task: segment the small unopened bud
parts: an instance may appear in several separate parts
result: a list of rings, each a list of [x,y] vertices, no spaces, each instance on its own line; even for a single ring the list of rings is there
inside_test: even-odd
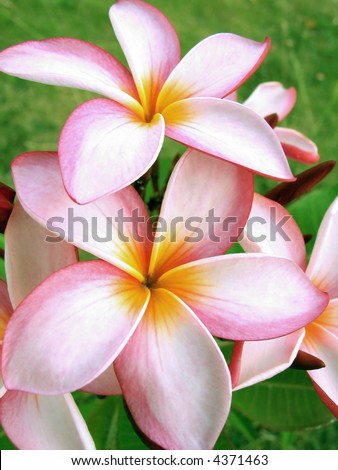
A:
[[[275,201],[284,206],[308,192],[328,175],[333,169],[336,163],[335,161],[326,161],[315,166],[297,175],[297,181],[281,183],[264,195],[267,196],[266,197]]]

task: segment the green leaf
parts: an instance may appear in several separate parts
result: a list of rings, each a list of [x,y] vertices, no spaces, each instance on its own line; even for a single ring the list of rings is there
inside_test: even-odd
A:
[[[77,402],[86,421],[89,429],[95,442],[97,449],[106,450],[140,450],[149,449],[138,436],[128,418],[123,404],[123,400],[121,396],[108,397],[100,399],[93,395],[86,395],[78,393],[76,397]]]
[[[12,450],[16,449],[16,448],[8,438],[5,433],[2,427],[0,425],[0,449],[3,450]]]
[[[299,371],[290,369],[272,378],[259,383],[253,386],[234,392],[232,404],[233,408],[254,421],[270,429],[278,431],[294,431],[314,427],[332,422],[335,418],[322,402],[315,391],[309,377],[305,371]]]

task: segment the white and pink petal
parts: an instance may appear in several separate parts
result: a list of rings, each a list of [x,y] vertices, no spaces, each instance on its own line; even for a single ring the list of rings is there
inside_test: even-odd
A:
[[[220,33],[206,38],[193,47],[173,70],[164,85],[159,95],[156,109],[160,112],[167,106],[177,101],[192,97],[211,97],[222,98],[234,91],[257,69],[266,56],[270,47],[269,38],[261,43],[230,33]]]
[[[138,102],[137,92],[130,73],[125,67],[106,51],[92,44],[78,39],[68,38],[53,38],[39,41],[29,41],[8,48],[0,53],[0,71],[21,78],[47,84],[77,88],[87,90],[104,95],[136,110],[142,109]]]
[[[255,341],[237,342],[235,344],[230,364],[230,369],[232,377],[234,390],[238,390],[268,379],[285,370],[292,364],[298,352],[305,334],[304,328],[301,329],[282,337],[264,341]]]
[[[142,273],[146,270],[150,253],[151,244],[147,236],[147,226],[148,214],[143,202],[132,186],[87,205],[80,205],[74,202],[67,194],[62,182],[57,155],[49,152],[36,152],[22,155],[16,158],[12,165],[13,176],[18,196],[24,208],[31,217],[54,233],[48,240],[54,245],[61,240],[65,240],[84,250],[117,266],[142,280]],[[139,217],[141,221],[134,220],[133,215]],[[129,218],[130,222],[123,218]]]
[[[307,274],[316,286],[326,292],[328,292],[331,298],[338,298],[338,253],[337,244],[338,222],[338,196],[330,206],[326,212],[318,232],[316,240],[307,270]]]
[[[260,116],[265,117],[272,114],[277,114],[279,121],[284,119],[294,107],[296,100],[296,91],[293,87],[286,89],[280,82],[266,82],[257,86],[256,88],[243,104],[258,113]]]
[[[244,250],[249,253],[262,253],[271,254],[291,260],[298,264],[304,271],[306,267],[306,250],[303,236],[297,224],[288,211],[278,203],[255,192],[252,208],[246,225],[240,237],[240,243]]]
[[[306,334],[301,349],[321,359],[325,364],[324,368],[316,370],[308,371],[308,373],[313,381],[336,406],[336,411],[337,413],[338,401],[338,337],[327,329],[316,322],[315,322],[306,328]]]
[[[287,156],[293,159],[302,163],[308,164],[312,164],[318,162],[319,158],[318,150],[316,144],[304,135],[296,130],[287,128],[280,127],[276,127],[274,130],[280,141],[282,145],[284,151]]]
[[[7,225],[5,235],[5,268],[9,294],[14,308],[39,284],[54,272],[62,268],[75,263],[79,260],[76,248],[72,245],[65,242],[53,243],[48,242],[45,238],[52,234],[31,218],[24,210],[19,202],[14,207],[13,211]]]
[[[164,137],[164,122],[162,116],[158,114],[154,116],[150,122],[143,121],[134,113],[117,103],[110,100],[98,98],[87,102],[79,106],[68,119],[62,131],[59,142],[60,166],[64,184],[71,198],[81,204],[85,204],[119,190],[134,182],[148,170],[157,158],[162,146]]]
[[[189,309],[174,295],[162,289],[156,289],[153,293],[146,313],[131,339],[119,356],[115,364],[116,372],[127,404],[137,425],[146,436],[164,449],[209,449],[213,447],[228,415],[231,397],[231,379],[223,356],[210,334]]]
[[[17,391],[7,391],[4,396],[0,399],[0,416],[1,424],[7,435],[19,450],[95,450],[95,445],[86,424],[70,394],[55,396],[40,396]]]
[[[155,7],[140,0],[118,0],[111,8],[109,14],[115,33],[127,59],[130,68],[146,115],[154,111],[158,93],[168,76],[180,59],[180,51],[179,42],[175,31],[166,17]]]
[[[269,255],[255,253],[217,256],[196,261],[177,267],[166,273],[158,280],[158,285],[173,292],[192,308],[214,336],[235,340],[261,340],[272,339],[292,332],[308,324],[321,314],[328,304],[328,296],[313,285],[298,265],[289,260]]]
[[[3,346],[3,378],[6,388],[48,395],[64,393],[78,389],[92,381],[106,370],[123,348],[141,319],[148,302],[149,292],[134,278],[103,261],[94,260],[75,264],[56,272],[41,284],[19,305],[7,326]]]
[[[173,103],[166,108],[163,113],[166,124],[166,135],[184,144],[241,166],[260,174],[281,180],[289,180],[293,179],[287,160],[277,137],[267,122],[255,112],[240,104],[229,100],[223,100],[215,98],[190,98]]]
[[[151,275],[157,277],[162,273],[174,267],[198,259],[223,254],[239,236],[246,222],[251,207],[253,195],[253,175],[244,169],[221,160],[194,150],[188,150],[177,164],[168,184],[163,201],[158,223],[158,229],[154,239],[154,243],[149,271]]]

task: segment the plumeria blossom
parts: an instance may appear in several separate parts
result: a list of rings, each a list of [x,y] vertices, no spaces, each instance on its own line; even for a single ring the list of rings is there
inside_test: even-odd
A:
[[[293,178],[278,139],[267,123],[253,111],[235,102],[221,99],[242,84],[258,67],[268,52],[270,40],[260,43],[232,34],[218,34],[208,37],[199,43],[180,61],[180,49],[177,35],[168,20],[159,10],[140,0],[119,0],[110,8],[110,17],[114,31],[129,64],[130,72],[109,53],[91,44],[77,39],[59,38],[26,42],[9,48],[0,53],[0,72],[43,83],[84,89],[106,96],[85,102],[74,111],[66,122],[59,140],[59,156],[62,176],[67,192],[77,203],[87,203],[124,187],[136,180],[150,168],[159,154],[165,135],[186,145],[276,179],[289,180]]]
[[[1,385],[0,396],[0,421],[6,433],[16,446],[21,449],[47,450],[52,449],[96,449],[86,425],[71,395],[45,396],[10,390]],[[1,356],[2,341],[6,326],[12,314],[13,308],[37,285],[50,274],[56,270],[76,262],[77,256],[73,246],[64,242],[57,245],[48,244],[44,240],[48,232],[27,215],[18,202],[15,206],[6,230],[6,237],[5,258],[8,283],[8,291],[5,282],[0,281],[0,354]],[[48,332],[43,333],[48,336]]]
[[[36,288],[17,308],[6,330],[3,349],[4,380],[7,388],[47,394],[65,393],[82,387],[96,379],[103,394],[105,385],[99,378],[115,374],[133,418],[144,434],[161,447],[173,449],[212,448],[224,424],[229,410],[231,394],[231,381],[225,360],[211,335],[240,340],[260,340],[279,336],[295,330],[315,319],[327,306],[327,295],[314,287],[298,266],[288,260],[260,254],[223,255],[244,226],[251,207],[253,194],[253,175],[237,166],[195,151],[189,151],[178,161],[167,187],[160,214],[162,224],[153,237],[147,224],[148,216],[144,203],[133,188],[129,187],[86,205],[79,205],[69,198],[63,186],[56,154],[43,152],[27,154],[17,157],[12,168],[18,196],[25,209],[39,223],[50,228],[51,218],[57,216],[67,239],[77,246],[101,258],[71,265],[53,274]],[[83,232],[81,224],[70,224],[69,211],[77,220],[94,221],[100,241],[90,229]],[[118,221],[122,210],[130,222],[121,227]],[[102,241],[108,224],[111,234],[109,241]],[[210,209],[216,219],[210,235]],[[135,223],[135,210],[142,223]],[[202,238],[196,232],[196,228],[203,233]]]
[[[265,118],[270,116],[277,115],[277,123],[281,122],[290,112],[294,107],[296,100],[296,91],[293,87],[286,89],[280,82],[266,82],[259,85],[247,99],[243,104],[253,110],[261,116]],[[287,156],[302,163],[313,164],[319,160],[318,149],[314,142],[301,133],[293,129],[278,126],[273,129],[282,145],[283,149]],[[232,94],[229,99],[237,100],[237,94]]]
[[[325,364],[324,368],[308,372],[320,397],[336,417],[338,417],[338,255],[337,244],[338,222],[338,199],[337,197],[328,210],[321,224],[310,261],[306,269],[306,255],[303,237],[295,221],[291,218],[284,227],[290,241],[285,241],[282,237],[278,237],[275,242],[265,242],[255,243],[244,237],[242,244],[246,251],[272,253],[292,260],[302,267],[313,284],[330,295],[330,301],[324,312],[309,325],[281,338],[265,341],[238,343],[235,346],[231,365],[235,390],[240,389],[271,377],[289,367],[294,360],[299,350],[310,354],[322,360]],[[256,194],[251,215],[262,217],[268,222],[264,227],[264,234],[269,231],[269,225],[271,221],[269,217],[271,207],[276,207],[279,221],[289,213],[284,208],[275,202]],[[257,227],[256,237],[262,236],[263,232]]]

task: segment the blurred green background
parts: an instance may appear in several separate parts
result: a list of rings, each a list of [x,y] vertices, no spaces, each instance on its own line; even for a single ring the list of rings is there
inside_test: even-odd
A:
[[[263,64],[239,91],[240,100],[244,100],[259,82],[280,81],[286,86],[294,86],[298,94],[296,107],[283,123],[304,133],[317,143],[322,160],[337,160],[338,54],[338,0],[294,0],[290,2],[283,0],[193,0],[184,2],[180,0],[151,0],[152,4],[160,8],[167,16],[178,32],[183,54],[204,37],[219,32],[231,32],[261,41],[268,35],[272,41],[272,48]],[[337,423],[333,423],[318,427],[319,422],[326,423],[331,420],[311,388],[311,384],[303,372],[294,372],[290,376],[286,374],[257,386],[235,395],[233,411],[216,448],[228,449],[335,449],[338,441]],[[82,91],[48,86],[21,80],[0,74],[0,180],[11,185],[10,163],[15,156],[26,151],[41,150],[56,150],[59,133],[67,117],[76,106],[93,95]],[[107,13],[112,0],[0,0],[0,49],[22,41],[52,37],[76,37],[96,44],[109,51],[125,63],[123,55],[112,30]],[[132,429],[119,398],[101,400],[81,394],[77,398],[100,448],[145,448]],[[325,211],[338,192],[337,168],[317,189],[289,207],[305,233],[315,233]],[[183,149],[178,143],[166,142],[163,152],[162,178],[164,178],[172,156]],[[276,184],[266,179],[257,178],[256,184],[258,191],[263,192]],[[294,173],[304,170],[304,166],[291,162]],[[7,448],[11,445],[2,437],[1,448]],[[310,430],[296,430],[305,426],[312,426]],[[305,414],[308,419],[301,423]]]

